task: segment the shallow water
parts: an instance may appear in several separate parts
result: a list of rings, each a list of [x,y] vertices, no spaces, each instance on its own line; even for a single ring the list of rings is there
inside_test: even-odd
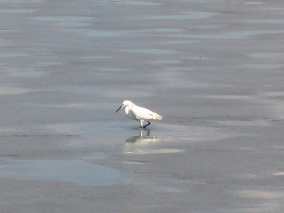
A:
[[[0,169],[0,212],[94,212],[94,208],[97,212],[225,212],[269,212],[282,213],[284,209],[283,173],[284,79],[283,69],[284,51],[283,43],[284,3],[279,0],[264,1],[236,0],[189,1],[149,0],[95,0],[59,0],[55,1],[39,0],[0,0]],[[136,123],[114,112],[121,100],[127,98],[161,113],[165,119],[160,123],[154,123],[149,131],[141,131]]]
[[[2,177],[19,180],[28,180],[43,181],[58,182],[75,184],[82,185],[92,186],[101,185],[123,184],[124,178],[120,171],[106,167],[98,165],[91,164],[83,161],[75,160],[5,160],[0,163],[0,177]]]

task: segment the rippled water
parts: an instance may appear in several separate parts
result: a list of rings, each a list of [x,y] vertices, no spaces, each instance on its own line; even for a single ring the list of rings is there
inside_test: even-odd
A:
[[[16,212],[80,212],[136,212],[283,212],[283,160],[284,77],[283,70],[284,50],[283,45],[284,3],[278,0],[265,1],[261,0],[201,0],[176,1],[162,0],[59,0],[55,1],[39,0],[0,0],[0,165],[1,211]],[[163,122],[151,125],[151,132],[140,131],[135,123],[114,112],[121,100],[127,98],[163,114]],[[57,188],[56,182],[69,183],[67,187]],[[122,182],[118,174],[123,174]]]

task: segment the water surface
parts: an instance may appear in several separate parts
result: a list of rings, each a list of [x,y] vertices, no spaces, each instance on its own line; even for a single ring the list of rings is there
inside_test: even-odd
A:
[[[165,0],[59,0],[55,1],[39,0],[0,0],[0,169],[0,194],[1,212],[39,213],[44,212],[76,213],[81,212],[171,212],[230,213],[265,212],[282,213],[284,209],[283,177],[284,77],[283,72],[284,50],[283,44],[284,4],[281,0],[264,1],[260,0],[179,0],[175,1]],[[123,99],[130,99],[163,115],[164,121],[151,125],[151,132],[140,131],[137,122],[128,120],[120,114],[113,113]]]
[[[2,177],[21,180],[32,180],[44,182],[57,182],[74,184],[90,186],[103,185],[107,185],[120,184],[124,182],[124,178],[120,171],[110,168],[85,162],[78,160],[3,160],[0,165],[1,172],[0,173],[0,178]]]

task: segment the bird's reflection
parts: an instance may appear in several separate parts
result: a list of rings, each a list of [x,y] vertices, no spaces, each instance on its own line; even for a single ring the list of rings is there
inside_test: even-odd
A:
[[[139,135],[135,136],[132,136],[126,139],[126,142],[129,143],[136,143],[134,144],[139,145],[153,143],[159,142],[159,138],[155,136],[151,136],[151,134],[149,133],[151,133],[150,129],[145,129],[144,131],[142,128],[139,132]]]
[[[139,134],[136,136],[132,136],[126,139],[126,142],[124,146],[124,153],[133,154],[142,154],[148,152],[149,149],[151,149],[150,146],[153,145],[154,145],[160,142],[160,140],[159,138],[155,136],[151,136],[151,134],[150,129],[143,129],[139,130]]]

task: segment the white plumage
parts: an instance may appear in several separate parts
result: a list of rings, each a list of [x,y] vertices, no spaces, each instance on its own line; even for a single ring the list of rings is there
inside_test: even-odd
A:
[[[120,106],[116,111],[117,112],[124,109],[125,114],[131,119],[136,120],[140,122],[140,126],[141,128],[145,128],[150,125],[152,121],[158,121],[162,120],[162,116],[157,113],[150,110],[146,108],[138,106],[131,101],[127,100],[124,100]],[[143,125],[143,124],[146,120],[147,124]]]

